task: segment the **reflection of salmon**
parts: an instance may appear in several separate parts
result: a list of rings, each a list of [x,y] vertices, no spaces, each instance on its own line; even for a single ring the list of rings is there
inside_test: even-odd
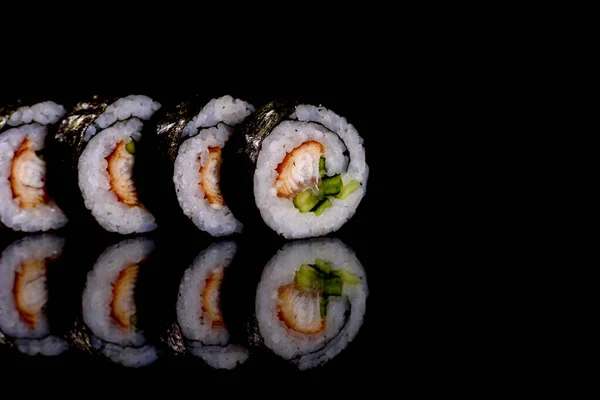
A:
[[[199,184],[202,188],[209,203],[215,208],[219,208],[225,205],[219,186],[220,176],[220,168],[222,161],[221,149],[217,147],[209,147],[208,159],[202,168],[200,168],[201,180]]]
[[[323,151],[323,146],[319,143],[315,141],[308,141],[295,148],[285,156],[283,160],[278,166],[276,170],[278,174],[275,185],[279,197],[290,198],[310,187],[316,187],[319,183],[320,178],[319,169],[319,161]]]
[[[108,166],[108,170],[110,177],[110,184],[113,191],[117,196],[120,202],[131,206],[135,206],[139,204],[136,190],[133,179],[133,173],[134,155],[127,151],[125,141],[121,141],[111,155],[107,156]]]
[[[223,319],[221,311],[220,297],[220,293],[224,272],[223,268],[220,268],[213,271],[206,281],[206,285],[202,295],[203,302],[202,309],[208,316],[212,322],[212,326],[223,326]]]
[[[42,310],[47,301],[46,272],[45,262],[37,259],[31,259],[23,262],[15,274],[15,281],[13,291],[16,307],[22,320],[32,329],[35,327],[41,316]]]
[[[279,318],[290,328],[298,332],[306,334],[314,334],[323,330],[325,325],[320,313],[320,294],[316,291],[301,289],[292,284],[278,288],[278,298]]]
[[[31,208],[48,201],[48,198],[45,189],[46,163],[37,156],[33,147],[33,142],[26,138],[15,153],[12,164],[10,179],[11,186],[14,198],[20,199],[20,207],[24,209]]]
[[[121,271],[116,281],[113,286],[113,299],[111,305],[111,314],[114,320],[125,329],[129,329],[133,324],[131,319],[136,313],[134,291],[139,271],[139,265],[135,264],[131,264]]]

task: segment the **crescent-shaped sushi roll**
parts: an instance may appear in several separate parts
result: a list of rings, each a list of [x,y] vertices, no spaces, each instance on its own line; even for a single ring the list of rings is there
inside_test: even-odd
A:
[[[177,319],[187,350],[192,354],[203,359],[211,367],[219,369],[232,369],[246,361],[249,355],[247,349],[239,344],[230,344],[230,335],[224,322],[221,307],[221,287],[225,271],[230,264],[236,252],[236,243],[231,241],[212,244],[208,249],[200,253],[189,269],[185,272],[180,285],[177,303]]]
[[[52,335],[46,310],[49,298],[47,279],[49,263],[60,257],[64,244],[64,239],[56,236],[46,234],[44,235],[27,237],[11,244],[0,256],[0,329],[5,335],[14,339],[14,344],[20,352],[29,355],[40,355],[51,356],[61,354],[69,347],[65,341]]]
[[[91,344],[95,349],[113,361],[129,367],[137,367],[151,364],[157,359],[158,355],[156,348],[148,344],[143,331],[139,329],[137,322],[137,307],[135,299],[135,290],[140,269],[155,247],[151,240],[143,238],[137,238],[122,241],[106,249],[98,259],[92,270],[88,275],[82,298],[82,308],[83,320],[92,333]]]
[[[45,141],[48,131],[48,125],[56,123],[65,112],[64,107],[53,102],[44,102],[36,104],[31,107],[24,106],[13,110],[0,120],[0,179],[0,226],[4,225],[16,231],[34,232],[62,228],[67,222],[67,218],[63,212],[56,203],[48,194],[46,186],[47,174],[46,162],[44,153]]]
[[[362,325],[368,293],[365,271],[353,252],[337,239],[327,239],[323,238],[286,244],[269,262],[264,269],[258,286],[255,306],[259,330],[265,345],[278,355],[296,364],[300,370],[308,369],[327,362],[341,352],[352,341]]]

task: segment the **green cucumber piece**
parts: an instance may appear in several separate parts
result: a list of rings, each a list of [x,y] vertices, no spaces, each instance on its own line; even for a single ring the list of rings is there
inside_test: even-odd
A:
[[[132,140],[126,144],[126,151],[130,153],[131,154],[135,154],[135,144],[133,140]]]
[[[334,195],[339,194],[342,189],[343,184],[342,179],[340,174],[324,179],[319,187],[319,191],[321,194],[321,190],[325,195]]]
[[[320,199],[312,193],[311,189],[307,189],[294,197],[293,202],[294,205],[300,212],[305,213],[310,211],[319,203]]]
[[[35,153],[38,158],[42,160],[44,160],[44,156],[41,150],[40,151],[36,151]]]
[[[321,178],[325,177],[326,175],[326,171],[325,164],[326,160],[324,157],[320,157],[319,162],[319,173]]]
[[[134,327],[138,326],[137,325],[137,317],[136,315],[132,315],[130,318],[130,324]]]
[[[340,269],[339,270],[335,270],[331,273],[334,275],[340,277],[341,281],[345,284],[359,284],[361,281],[359,277],[355,274],[346,270]]]
[[[316,259],[314,268],[325,274],[329,274],[331,272],[331,268],[329,264],[320,259]]]
[[[344,199],[359,188],[361,184],[357,181],[356,180],[352,180],[345,185],[344,184],[340,192],[336,197],[340,199]]]
[[[321,278],[318,271],[309,265],[307,264],[302,264],[299,270],[295,274],[295,281],[297,285],[303,288],[310,289],[321,286]]]
[[[320,299],[320,313],[321,317],[325,317],[326,316],[327,304],[327,298],[323,296]]]
[[[334,277],[327,279],[324,281],[323,292],[324,295],[331,295],[340,296],[342,293],[342,289],[343,285],[342,281],[340,277],[334,276]]]
[[[324,210],[330,206],[331,206],[331,201],[328,199],[326,199],[323,201],[314,209],[315,215],[319,216]]]

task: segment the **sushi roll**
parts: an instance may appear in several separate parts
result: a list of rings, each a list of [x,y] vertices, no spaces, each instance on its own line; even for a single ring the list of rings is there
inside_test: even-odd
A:
[[[152,231],[156,228],[155,218],[146,208],[139,198],[134,174],[137,148],[143,144],[142,133],[143,121],[148,119],[162,106],[145,95],[131,95],[114,101],[104,100],[96,97],[89,102],[78,103],[62,120],[51,140],[53,164],[58,166],[53,174],[64,176],[63,181],[53,189],[59,200],[78,212],[83,213],[81,205],[71,207],[72,202],[81,202],[99,224],[107,231],[127,234]]]
[[[263,271],[258,287],[255,305],[259,331],[265,346],[279,356],[294,363],[302,371],[327,362],[341,352],[354,338],[362,325],[368,293],[365,271],[353,252],[337,239],[327,239],[323,238],[286,244],[269,262]]]
[[[249,356],[248,350],[243,346],[230,343],[230,336],[223,318],[221,306],[221,288],[226,268],[230,265],[236,252],[236,244],[232,240],[214,244],[204,251],[200,253],[190,268],[185,272],[180,285],[177,303],[177,322],[181,332],[185,346],[190,353],[201,358],[210,366],[217,369],[232,369],[246,361]]]
[[[16,231],[35,232],[61,228],[68,222],[67,217],[48,193],[46,185],[47,169],[44,153],[46,137],[48,133],[49,125],[57,123],[65,112],[64,106],[48,101],[33,105],[0,110],[0,227],[3,225]]]
[[[179,104],[176,108],[176,112],[167,113],[157,125],[156,130],[160,146],[165,157],[173,165],[170,178],[174,186],[177,202],[183,213],[199,229],[217,237],[241,232],[243,227],[239,220],[233,215],[221,193],[220,182],[220,169],[224,159],[222,153],[223,149],[230,138],[234,134],[235,126],[239,124],[254,111],[254,107],[247,102],[228,95],[212,99],[205,104],[196,99]]]
[[[151,364],[157,359],[158,355],[156,348],[148,343],[145,336],[138,323],[138,313],[136,301],[136,287],[139,274],[154,247],[152,240],[141,238],[135,238],[122,241],[106,249],[98,259],[88,276],[82,297],[82,307],[83,321],[92,333],[89,340],[93,348],[116,363],[129,367],[138,367]]]
[[[304,238],[324,235],[337,230],[352,217],[365,194],[369,169],[366,163],[363,142],[356,129],[346,119],[323,107],[303,104],[297,105],[286,103],[270,103],[255,112],[241,127],[229,157],[238,161],[224,166],[222,174],[224,185],[223,192],[226,198],[231,198],[231,207],[234,213],[243,210],[245,215],[252,212],[248,204],[255,204],[263,221],[272,229],[286,238]],[[234,182],[244,186],[246,191],[240,196],[234,195],[240,191],[229,184]],[[252,171],[252,176],[237,180],[233,177],[245,171]],[[249,199],[248,193],[253,193],[253,199]]]
[[[67,342],[52,334],[47,311],[49,301],[48,278],[48,270],[61,254],[64,244],[64,239],[53,235],[46,234],[42,235],[26,237],[10,245],[0,256],[0,331],[8,338],[12,338],[15,346],[20,352],[29,355],[36,355],[53,356],[61,354],[69,347]]]

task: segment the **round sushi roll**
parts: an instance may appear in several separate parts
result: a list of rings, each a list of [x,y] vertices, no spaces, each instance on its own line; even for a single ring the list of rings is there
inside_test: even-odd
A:
[[[162,106],[145,95],[131,95],[113,101],[101,100],[96,97],[90,102],[78,103],[61,122],[52,138],[52,156],[60,167],[54,173],[65,176],[64,182],[53,190],[62,201],[68,203],[77,198],[93,216],[96,221],[107,231],[127,234],[152,231],[156,228],[155,218],[144,206],[138,195],[134,173],[136,150],[142,143],[142,134],[143,120],[147,120]],[[75,207],[80,213],[82,207]]]
[[[232,369],[246,361],[249,357],[248,350],[243,346],[230,343],[230,335],[224,322],[221,306],[221,288],[225,270],[231,263],[236,251],[236,244],[232,241],[211,244],[209,248],[200,253],[189,269],[186,270],[180,284],[176,310],[177,314],[177,322],[183,337],[186,349],[193,355],[201,358],[210,366],[217,369]]]
[[[136,286],[140,270],[154,248],[154,244],[151,240],[143,238],[136,238],[122,241],[106,249],[98,259],[93,268],[88,275],[82,298],[82,308],[83,320],[92,333],[90,341],[93,348],[116,363],[129,367],[145,366],[154,362],[158,356],[156,348],[146,343],[146,338],[143,331],[138,327],[138,312],[136,304]]]
[[[47,307],[49,302],[48,279],[48,270],[52,263],[61,255],[64,244],[64,239],[53,235],[46,234],[37,236],[31,236],[17,241],[6,248],[0,257],[0,330],[6,337],[13,338],[15,347],[22,353],[29,355],[36,355],[53,356],[61,354],[69,347],[67,342],[58,337],[52,335],[47,312]]]
[[[286,244],[269,262],[263,271],[258,287],[255,305],[259,331],[265,345],[277,355],[296,364],[299,369],[305,370],[327,362],[341,352],[353,339],[362,325],[368,293],[365,271],[353,252],[337,239],[327,239],[323,238]]]
[[[248,102],[226,95],[221,97],[212,99],[206,103],[197,98],[180,103],[172,110],[160,118],[155,129],[163,159],[173,166],[163,169],[170,174],[168,178],[173,186],[176,197],[176,203],[186,217],[199,229],[217,237],[238,233],[242,231],[243,226],[228,207],[220,189],[220,169],[223,162],[222,152],[227,142],[234,133],[235,126],[239,124],[255,110]]]
[[[228,182],[242,170],[252,170],[253,174],[249,183],[253,189],[254,202],[264,222],[272,229],[287,238],[304,238],[324,235],[337,230],[352,217],[365,194],[369,169],[366,163],[363,142],[356,129],[342,117],[324,107],[302,104],[297,106],[285,103],[269,103],[254,113],[243,125],[237,138],[235,158],[242,162],[223,169],[223,181]],[[231,207],[237,214],[237,208],[247,209],[250,202],[246,197],[232,195],[235,189],[228,185],[224,187],[224,197],[233,199]]]
[[[29,106],[15,108],[9,112],[0,110],[0,224],[17,231],[31,232],[46,231],[63,227],[68,221],[66,216],[53,199],[49,196],[46,186],[46,163],[44,155],[45,141],[48,130],[48,125],[56,123],[65,113],[64,106],[48,101]]]

